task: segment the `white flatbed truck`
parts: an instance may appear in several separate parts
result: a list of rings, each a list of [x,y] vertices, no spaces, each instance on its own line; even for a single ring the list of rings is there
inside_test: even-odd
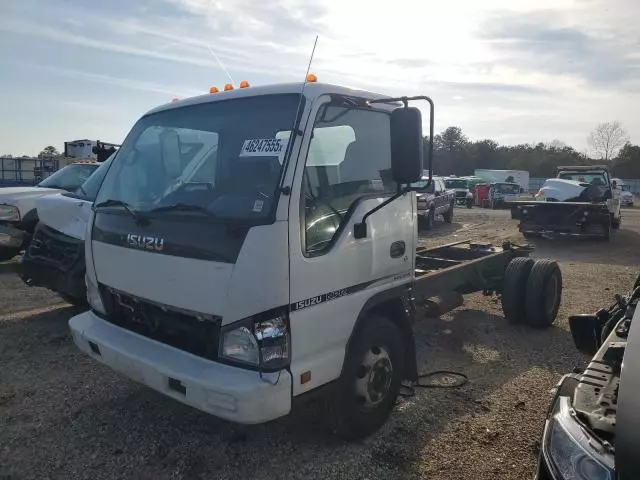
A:
[[[442,312],[460,305],[464,294],[481,291],[501,293],[506,319],[542,327],[550,325],[556,317],[561,294],[561,274],[556,262],[528,259],[531,248],[507,244],[499,247],[467,241],[426,249],[418,246],[416,196],[409,185],[422,177],[423,168],[421,111],[407,104],[415,100],[429,101],[431,139],[433,135],[433,103],[427,97],[395,98],[311,81],[303,83],[234,89],[175,102],[152,110],[136,123],[107,172],[94,204],[85,244],[89,310],[69,320],[76,346],[98,361],[170,397],[222,418],[245,424],[263,423],[288,414],[294,403],[319,394],[326,398],[334,431],[347,438],[360,438],[377,430],[390,415],[402,382],[416,382],[419,374],[411,325],[437,304]]]

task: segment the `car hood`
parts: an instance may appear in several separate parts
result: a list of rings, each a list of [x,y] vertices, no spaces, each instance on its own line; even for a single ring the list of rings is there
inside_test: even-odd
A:
[[[84,240],[88,222],[90,215],[92,202],[67,196],[59,193],[54,195],[47,195],[36,199],[36,206],[39,220],[46,225],[66,235],[79,240]]]
[[[553,198],[559,201],[564,201],[579,196],[586,187],[581,183],[577,181],[553,178],[555,179],[547,179],[540,190],[546,198]]]
[[[35,208],[35,200],[41,197],[54,194],[61,192],[61,190],[41,187],[5,187],[0,189],[0,204],[15,205],[20,211],[21,215],[25,215],[29,211]]]
[[[29,198],[34,197],[40,197],[40,196],[53,194],[61,192],[63,190],[57,189],[32,186],[34,187],[8,187],[0,188],[0,202],[5,203],[12,200]]]

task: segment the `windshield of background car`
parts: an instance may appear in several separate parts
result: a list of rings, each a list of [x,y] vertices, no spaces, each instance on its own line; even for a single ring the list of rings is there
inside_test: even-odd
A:
[[[444,181],[447,188],[456,189],[466,189],[467,187],[467,180],[457,179],[448,179]]]
[[[607,180],[604,174],[599,172],[564,172],[559,174],[559,178],[561,179],[577,181],[582,183],[586,183],[604,187],[607,185]]]
[[[84,164],[71,164],[59,170],[39,183],[38,186],[41,187],[61,189],[69,191],[74,191],[84,183],[95,171],[98,167],[98,164],[92,163],[88,163]]]
[[[171,214],[171,206],[181,206],[174,213],[192,208],[206,210],[215,217],[238,220],[260,220],[268,216],[273,209],[291,129],[298,111],[300,96],[296,94],[278,94],[209,102],[170,109],[144,116],[134,125],[108,171],[96,198],[96,204],[110,200],[125,202],[130,208],[140,212],[149,212],[159,208],[163,215]]]
[[[495,187],[498,192],[506,194],[518,194],[520,190],[520,188],[518,184],[496,184]]]
[[[101,163],[99,167],[95,169],[92,175],[79,187],[78,192],[85,200],[94,201],[95,199],[101,184],[105,177],[111,163],[116,154],[114,152],[108,159]]]
[[[427,182],[428,184],[428,179],[423,179],[419,181],[412,184],[410,185],[414,188],[420,193],[434,193],[435,189],[435,183],[432,179],[432,181],[428,188],[426,188]]]

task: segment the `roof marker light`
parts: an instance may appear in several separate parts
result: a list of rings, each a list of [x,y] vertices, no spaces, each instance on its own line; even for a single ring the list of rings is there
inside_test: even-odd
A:
[[[209,90],[210,95],[211,94],[218,93],[219,91],[219,90],[216,86],[212,86]]]
[[[248,88],[250,85],[248,81],[244,80],[242,81],[241,82],[239,88]]]
[[[229,91],[234,89],[233,85],[229,83],[227,84],[225,84],[224,89],[225,91]]]
[[[306,78],[306,81],[310,83],[314,83],[318,81],[318,80],[316,75],[312,73],[309,73]]]
[[[176,97],[172,99],[171,102],[174,103],[179,101],[179,98]]]

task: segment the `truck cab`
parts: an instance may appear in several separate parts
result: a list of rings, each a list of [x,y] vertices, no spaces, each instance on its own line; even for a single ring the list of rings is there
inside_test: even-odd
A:
[[[248,424],[262,423],[289,414],[294,403],[321,393],[329,404],[333,429],[345,438],[360,438],[378,429],[391,412],[403,380],[418,381],[417,364],[411,323],[426,306],[428,297],[448,294],[454,309],[463,293],[492,291],[517,282],[504,280],[509,260],[528,255],[528,248],[509,245],[500,247],[463,241],[431,251],[418,247],[416,195],[410,184],[419,181],[423,172],[423,141],[421,112],[407,103],[425,99],[430,105],[430,139],[433,135],[433,102],[427,97],[397,98],[314,82],[234,89],[175,102],[153,109],[135,124],[111,164],[95,200],[85,243],[87,297],[91,310],[74,317],[69,322],[75,344],[94,359],[170,397],[221,418]],[[530,321],[549,326],[558,308],[540,309],[544,283],[532,285]],[[524,290],[516,288],[510,296],[510,319],[523,315]],[[528,258],[508,271],[525,282],[534,261]],[[559,278],[557,264],[542,264],[537,279]]]

